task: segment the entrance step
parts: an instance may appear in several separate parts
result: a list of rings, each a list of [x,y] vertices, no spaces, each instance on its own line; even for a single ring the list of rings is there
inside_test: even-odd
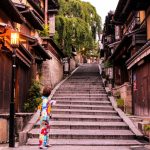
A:
[[[129,140],[125,139],[127,140],[115,139],[97,139],[99,140],[95,139],[50,139],[49,142],[50,145],[58,145],[62,146],[63,145],[82,146],[130,146],[143,145],[142,143],[136,140]],[[33,146],[37,146],[38,144],[38,139],[34,138],[33,139],[29,139],[27,143],[29,145]],[[93,148],[89,150],[93,150],[94,147],[91,147]],[[101,150],[100,148],[99,150]],[[120,150],[119,148],[118,150]]]
[[[134,139],[135,137],[135,136],[131,131],[127,130],[83,130],[79,129],[81,130],[69,129],[51,129],[51,134],[48,136],[52,139],[59,139],[57,138],[62,139],[117,139],[115,138],[120,139]],[[28,134],[29,137],[32,138],[38,138],[39,136],[39,129],[32,129]]]
[[[64,114],[52,114],[52,120],[59,121],[87,121],[94,122],[92,121],[103,122],[121,122],[122,120],[119,116],[115,115],[111,116],[113,115],[104,115],[106,114],[102,115],[84,115],[78,114],[80,115],[76,114],[66,114],[68,115]]]
[[[73,109],[63,109],[65,110],[61,109],[53,109],[52,112],[52,114],[79,114],[94,115],[110,115],[111,113],[112,117],[114,115],[118,115],[118,113],[117,112],[112,110],[113,111],[109,110],[108,111],[106,110],[87,110]]]
[[[68,101],[64,100],[57,100],[57,104],[65,104],[63,105],[67,104],[66,105],[70,104],[75,106],[78,105],[87,105],[85,104],[90,105],[97,105],[97,106],[101,105],[106,106],[104,105],[109,106],[112,104],[107,100],[103,101],[105,100],[101,101],[93,101],[95,100],[91,101],[87,101],[83,100],[85,101],[79,100],[72,100]]]
[[[66,114],[68,115],[64,114],[52,114],[52,120],[59,121],[69,121],[67,120],[72,121],[90,121],[105,122],[103,121],[108,122],[113,122],[118,121],[116,122],[121,121],[123,120],[118,116],[116,115],[111,116],[113,115],[104,115],[106,114],[102,115],[86,115],[78,114],[80,115],[76,114]]]
[[[112,106],[108,106],[104,105],[105,106],[101,105],[97,106],[98,105],[74,105],[60,104],[55,104],[57,105],[53,106],[53,109],[57,108],[58,109],[75,109],[90,110],[113,110],[113,107]]]
[[[51,121],[50,124],[51,127],[49,128],[54,129],[81,129],[85,130],[89,129],[94,130],[100,130],[102,129],[107,130],[105,129],[110,130],[127,130],[130,128],[123,122],[109,122],[109,125],[108,122],[96,122],[98,121],[93,122],[89,122],[75,121]],[[39,128],[40,126],[39,121],[35,126],[35,128]]]

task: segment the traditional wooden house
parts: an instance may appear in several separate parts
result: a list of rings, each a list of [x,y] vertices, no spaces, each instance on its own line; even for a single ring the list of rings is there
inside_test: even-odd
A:
[[[23,111],[24,102],[27,98],[27,95],[32,79],[35,79],[37,74],[41,71],[41,66],[43,61],[52,57],[48,54],[41,44],[42,43],[37,31],[38,30],[43,30],[44,16],[44,11],[43,11],[44,6],[40,0],[40,5],[35,1],[25,0],[21,1],[17,0],[13,0],[13,2],[10,0],[2,0],[0,3],[0,9],[1,13],[0,18],[1,25],[6,24],[6,27],[4,26],[1,32],[1,39],[0,64],[0,72],[1,70],[0,77],[1,75],[0,82],[1,91],[0,94],[0,112],[8,112],[9,108],[11,89],[11,75],[12,69],[11,71],[12,63],[11,55],[10,37],[10,32],[13,30],[17,30],[20,35],[20,44],[17,50],[17,66],[16,75],[15,96],[16,94],[15,101],[15,108],[17,113]],[[39,7],[39,6],[43,6],[43,7]]]
[[[11,85],[12,67],[12,62],[11,58],[12,54],[12,49],[10,46],[10,35],[11,31],[16,23],[22,23],[24,22],[24,18],[23,17],[19,12],[14,5],[11,0],[4,0],[0,1],[0,112],[7,112],[9,109],[9,105],[11,97]],[[17,17],[14,17],[15,16]]]
[[[109,59],[113,61],[114,84],[116,90],[120,91],[121,95],[125,100],[125,107],[129,107],[129,113],[132,109],[132,112],[137,115],[150,115],[149,94],[148,88],[149,82],[149,64],[148,66],[149,61],[148,58],[149,54],[147,53],[148,49],[149,37],[149,11],[150,1],[144,1],[136,0],[138,1],[127,0],[129,1],[123,0],[119,0],[112,22],[115,26],[115,43],[111,43],[110,46],[114,45],[117,41],[117,43]],[[142,53],[143,57],[141,58]]]
[[[112,85],[113,81],[113,62],[109,59],[111,56],[115,48],[118,43],[116,40],[115,35],[115,26],[113,22],[114,11],[110,11],[106,17],[105,20],[103,32],[102,39],[102,43],[103,45],[100,52],[100,56],[103,62],[103,68],[102,66],[103,72],[103,73],[102,72],[103,77],[106,77],[107,79],[107,83],[109,83],[109,85]],[[103,74],[104,72],[106,73],[104,74]]]
[[[109,48],[109,44],[113,43],[115,40],[115,27],[113,23],[112,22],[114,14],[114,12],[110,11],[106,17],[105,20],[103,31],[102,41],[103,45],[103,49],[101,51],[101,57],[104,57],[104,60],[107,60],[111,55],[111,49]]]
[[[129,0],[130,1],[120,0],[116,9],[114,17],[114,22],[118,23],[123,36],[122,37],[120,42],[118,46],[115,50],[111,58],[114,60],[115,72],[115,80],[117,84],[122,85],[126,82],[130,82],[128,83],[131,84],[132,99],[132,112],[136,115],[149,115],[150,113],[150,109],[148,91],[148,87],[149,83],[148,78],[149,74],[148,73],[148,62],[144,63],[141,62],[145,60],[144,59],[140,59],[140,57],[136,57],[136,62],[132,62],[135,55],[141,51],[142,47],[146,44],[148,39],[147,36],[149,25],[147,21],[149,14],[148,9],[149,11],[150,2],[148,1],[142,1],[138,0],[134,2]],[[149,56],[148,55],[144,55],[145,59]],[[139,68],[143,68],[145,69],[141,71]],[[146,76],[146,80],[144,80],[145,78]],[[116,65],[119,64],[121,65]]]
[[[133,5],[134,6],[132,10],[133,11],[137,11],[143,14],[140,15],[142,22],[140,23],[139,30],[142,29],[145,31],[144,38],[141,39],[140,40],[138,36],[138,40],[143,41],[144,39],[144,43],[143,46],[138,48],[137,50],[133,49],[131,53],[131,57],[126,62],[127,69],[129,70],[131,75],[132,91],[133,113],[136,115],[145,116],[149,116],[150,114],[150,1],[142,1],[136,0],[138,1],[134,4],[131,3],[128,7],[131,5]],[[137,38],[135,38],[135,43],[137,40]],[[141,35],[140,33],[141,37],[144,37]]]

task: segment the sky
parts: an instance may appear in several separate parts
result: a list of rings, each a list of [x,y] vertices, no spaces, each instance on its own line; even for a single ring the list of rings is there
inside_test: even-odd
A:
[[[119,0],[84,0],[82,1],[90,2],[96,9],[98,14],[101,16],[102,20],[102,24],[104,24],[105,18],[105,17],[108,13],[110,10],[115,11],[116,8]]]

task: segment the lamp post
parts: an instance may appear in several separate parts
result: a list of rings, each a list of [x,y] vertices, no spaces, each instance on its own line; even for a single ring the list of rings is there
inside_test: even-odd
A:
[[[15,98],[16,98],[15,94],[15,90],[16,76],[16,49],[19,45],[19,33],[15,31],[11,32],[11,47],[13,48],[12,59],[12,82],[11,95],[10,110],[9,125],[9,147],[15,147],[15,141],[14,128],[14,124],[15,108]]]

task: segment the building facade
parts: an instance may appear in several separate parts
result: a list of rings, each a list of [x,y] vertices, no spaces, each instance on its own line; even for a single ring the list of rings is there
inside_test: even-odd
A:
[[[45,40],[41,37],[40,32],[44,30],[44,26],[45,22],[53,24],[53,28],[52,33],[48,33],[49,35],[49,40],[54,34],[54,28],[55,22],[49,22],[53,19],[54,20],[55,15],[59,7],[57,1],[43,0],[1,0],[0,3],[0,113],[5,113],[9,112],[9,106],[11,97],[12,65],[12,53],[13,49],[10,43],[10,35],[13,30],[18,31],[20,36],[19,42],[19,46],[16,51],[17,53],[16,71],[15,100],[15,112],[23,112],[24,103],[27,98],[29,89],[32,81],[33,80],[39,79],[43,69],[44,62],[51,59],[53,54],[59,55],[55,47],[52,44],[48,49],[44,44]],[[57,65],[63,75],[63,73],[61,61],[59,59],[59,65]],[[58,82],[62,79],[62,75],[56,82]],[[56,59],[57,56],[53,58]],[[51,66],[55,66],[51,64]],[[49,79],[52,80],[54,79]]]
[[[106,57],[105,58],[105,62],[107,61],[112,62],[113,66],[113,83],[114,89],[120,91],[123,99],[124,97],[126,107],[130,113],[137,115],[146,116],[150,115],[149,82],[150,84],[149,63],[149,52],[148,54],[149,46],[149,34],[150,27],[149,16],[149,12],[150,2],[137,0],[136,2],[123,0],[119,0],[117,7],[111,18],[106,20],[104,29],[111,30],[115,31],[108,36],[107,32],[104,30],[103,38],[104,50],[102,51]],[[109,36],[113,37],[113,40],[110,40]],[[110,41],[108,44],[108,40]]]

